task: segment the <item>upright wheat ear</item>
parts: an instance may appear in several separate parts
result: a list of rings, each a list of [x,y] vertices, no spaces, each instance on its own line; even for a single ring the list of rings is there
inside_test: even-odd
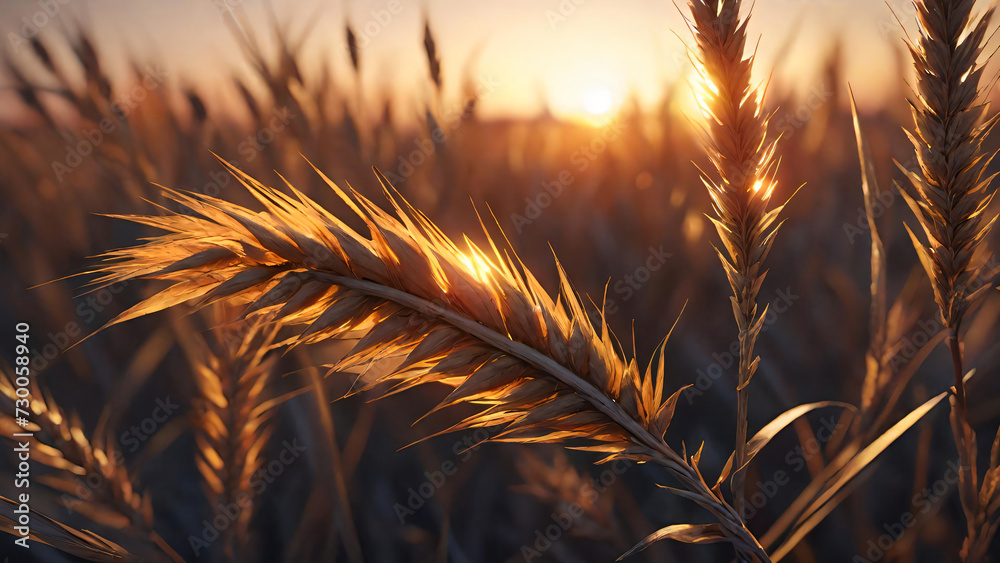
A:
[[[991,285],[982,280],[985,249],[983,243],[997,217],[985,213],[994,194],[991,184],[993,176],[983,177],[992,157],[981,146],[998,118],[986,118],[987,108],[979,85],[984,66],[979,64],[993,10],[976,20],[972,16],[973,0],[923,0],[918,3],[919,36],[914,43],[907,41],[917,72],[915,91],[917,98],[911,102],[915,128],[907,133],[915,148],[919,166],[905,171],[913,191],[900,190],[924,231],[925,243],[907,227],[920,260],[930,278],[941,317],[950,332],[949,344],[953,361],[955,395],[952,399],[952,427],[962,462],[960,494],[969,529],[962,553],[964,561],[981,561],[996,529],[995,483],[984,482],[980,492],[976,470],[976,438],[968,422],[960,330],[969,305]],[[995,465],[987,475],[995,476]]]
[[[726,252],[717,250],[733,290],[732,305],[739,332],[740,355],[737,394],[737,432],[735,450],[735,468],[743,468],[746,458],[748,414],[748,386],[756,370],[759,358],[754,356],[754,348],[766,311],[758,314],[757,296],[766,273],[763,264],[780,224],[778,218],[783,205],[768,211],[768,203],[776,184],[775,142],[767,137],[768,116],[762,114],[760,94],[751,83],[752,56],[744,59],[747,19],[739,20],[740,0],[691,0],[690,5],[696,48],[694,63],[700,78],[698,100],[707,120],[707,126],[703,132],[708,155],[717,169],[718,180],[702,177],[713,202],[714,222]],[[732,486],[735,507],[742,515],[744,471],[739,470],[733,473]]]
[[[635,360],[623,360],[604,320],[598,332],[560,267],[561,296],[553,300],[516,258],[489,241],[489,252],[467,240],[461,249],[424,216],[392,196],[387,181],[379,175],[396,216],[388,214],[357,193],[350,197],[330,182],[330,187],[370,230],[367,239],[292,187],[293,197],[263,186],[233,167],[229,168],[268,211],[259,213],[215,198],[167,191],[166,196],[192,209],[192,215],[126,218],[170,232],[143,245],[106,254],[97,285],[141,278],[168,280],[173,285],[122,314],[112,324],[196,299],[204,303],[220,300],[244,304],[246,316],[261,316],[283,325],[301,327],[294,344],[368,332],[334,370],[362,369],[383,358],[405,358],[394,371],[362,387],[394,382],[391,393],[434,381],[455,388],[434,411],[460,403],[484,406],[481,411],[453,425],[449,430],[502,425],[494,441],[549,442],[583,438],[594,443],[586,449],[608,454],[604,461],[621,458],[662,463],[685,485],[680,493],[708,509],[720,522],[708,527],[704,537],[732,542],[738,551],[766,561],[766,555],[732,508],[706,485],[697,468],[697,453],[689,462],[662,441],[680,394],[664,395],[664,356],[641,373]]]
[[[195,461],[202,476],[211,507],[236,505],[242,507],[241,512],[229,526],[220,532],[218,550],[228,560],[244,559],[255,548],[249,533],[249,525],[256,508],[252,480],[264,462],[265,449],[273,431],[272,420],[275,408],[284,398],[271,398],[269,385],[277,354],[268,355],[274,348],[278,325],[263,326],[251,321],[227,323],[225,307],[214,307],[209,320],[214,326],[210,345],[190,331],[177,335],[189,357],[199,392],[194,402],[196,407],[192,420],[198,451]]]

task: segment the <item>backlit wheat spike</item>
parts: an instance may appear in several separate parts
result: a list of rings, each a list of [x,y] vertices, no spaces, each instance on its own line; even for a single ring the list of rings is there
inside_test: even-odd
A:
[[[768,210],[768,202],[776,185],[775,141],[767,138],[768,115],[762,114],[760,93],[751,83],[752,56],[744,58],[747,19],[739,20],[740,0],[691,0],[690,5],[692,16],[691,24],[696,41],[695,64],[700,76],[698,99],[707,121],[704,136],[708,154],[718,172],[718,180],[702,178],[712,199],[715,216],[711,217],[726,250],[718,252],[733,291],[732,304],[739,331],[740,354],[737,407],[736,467],[743,467],[747,437],[748,385],[756,370],[759,358],[754,356],[754,346],[765,316],[757,311],[757,296],[766,273],[763,265],[780,224],[778,217],[783,206]],[[743,471],[737,471],[733,476],[734,505],[739,511],[743,505]]]
[[[211,346],[199,339],[194,346],[184,346],[189,353],[199,392],[197,410],[192,419],[198,449],[197,466],[204,480],[211,506],[240,506],[242,510],[234,522],[221,532],[220,548],[227,560],[239,560],[246,556],[250,543],[248,528],[255,511],[251,479],[263,463],[262,454],[273,430],[271,423],[275,403],[268,394],[268,386],[277,356],[268,354],[273,348],[278,324],[263,326],[257,322],[245,321],[239,323],[222,324],[212,331],[215,338]],[[214,323],[223,323],[223,307],[215,307]]]
[[[68,415],[37,385],[31,385],[30,422],[27,428],[19,427],[14,417],[17,396],[12,374],[5,369],[0,374],[0,428],[10,440],[23,440],[12,437],[15,432],[32,432],[36,435],[30,439],[32,460],[63,472],[36,477],[39,482],[62,493],[62,501],[66,508],[107,527],[129,531],[131,535],[147,543],[150,550],[163,550],[175,561],[181,560],[154,530],[151,496],[135,491],[132,478],[124,465],[124,457],[112,442],[105,443],[103,437],[95,437],[94,442],[87,438],[77,415]],[[92,474],[100,477],[97,486],[91,486],[87,480]],[[169,560],[160,553],[151,553],[147,557],[157,557],[163,561]]]
[[[460,403],[482,406],[482,411],[452,425],[449,430],[502,425],[494,440],[524,442],[559,442],[574,439],[590,440],[589,450],[607,453],[606,461],[620,458],[661,463],[685,486],[679,493],[709,510],[719,522],[707,528],[716,541],[730,541],[740,553],[766,561],[766,555],[729,505],[706,485],[697,468],[698,455],[687,461],[663,442],[663,435],[672,418],[680,391],[665,397],[663,354],[642,373],[634,360],[623,360],[604,319],[596,329],[560,266],[561,295],[554,300],[516,258],[490,241],[486,251],[467,239],[460,247],[423,215],[391,195],[387,180],[379,173],[395,215],[388,214],[354,191],[350,196],[323,177],[339,197],[369,229],[364,237],[291,186],[291,196],[264,186],[233,167],[229,168],[267,210],[259,212],[207,196],[165,191],[166,196],[194,211],[192,215],[130,216],[124,218],[169,232],[143,245],[107,253],[94,284],[101,285],[139,278],[167,280],[173,285],[113,319],[114,324],[198,298],[203,303],[221,300],[242,304],[248,317],[264,316],[283,325],[300,327],[296,344],[368,332],[334,370],[361,369],[386,358],[401,358],[402,364],[376,381],[359,382],[359,389],[387,383],[393,392],[436,381],[454,388],[434,411]]]
[[[954,1],[931,0],[919,3],[920,36],[915,43],[908,43],[917,72],[916,99],[910,102],[915,124],[908,135],[916,151],[919,167],[905,171],[914,191],[901,190],[926,235],[926,243],[912,236],[922,264],[930,277],[943,321],[950,329],[959,329],[970,302],[990,285],[975,283],[982,268],[977,267],[976,254],[996,219],[985,212],[994,193],[991,186],[992,176],[984,177],[985,169],[993,158],[981,146],[997,117],[986,119],[987,105],[981,98],[979,83],[984,67],[977,62],[984,47],[992,10],[977,20],[972,19],[973,0]]]
[[[967,523],[967,535],[962,551],[963,561],[982,561],[996,528],[985,524],[998,508],[980,497],[997,484],[983,482],[983,491],[979,491],[976,464],[976,437],[968,421],[960,330],[969,305],[990,286],[980,278],[991,275],[982,268],[986,252],[983,243],[997,217],[986,212],[994,193],[991,184],[994,176],[984,176],[992,157],[981,146],[997,119],[986,117],[988,107],[979,86],[984,66],[978,62],[984,48],[993,9],[977,19],[972,15],[974,0],[923,0],[917,3],[919,35],[914,42],[907,42],[917,72],[916,99],[910,101],[915,128],[907,132],[919,162],[919,167],[905,171],[913,191],[900,189],[926,235],[923,241],[907,227],[921,262],[930,279],[943,322],[950,332],[948,340],[952,355],[955,384],[951,422],[962,463],[960,496]]]

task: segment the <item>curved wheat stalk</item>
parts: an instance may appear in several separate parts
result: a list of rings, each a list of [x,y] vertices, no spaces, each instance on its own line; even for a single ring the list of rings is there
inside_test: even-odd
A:
[[[582,438],[594,443],[583,448],[608,454],[604,461],[622,458],[661,463],[685,486],[679,493],[709,510],[719,522],[707,528],[717,541],[730,541],[742,555],[768,558],[732,508],[704,482],[698,469],[698,453],[688,461],[662,441],[680,392],[665,398],[662,347],[659,362],[641,373],[634,360],[623,360],[603,318],[598,332],[560,266],[561,295],[553,300],[516,258],[490,241],[487,252],[467,239],[462,250],[428,219],[391,195],[387,180],[379,174],[396,215],[388,214],[355,192],[349,196],[323,176],[338,196],[370,230],[365,238],[291,186],[292,197],[264,186],[234,168],[229,168],[267,210],[259,213],[218,199],[166,190],[166,196],[188,207],[193,213],[156,217],[128,216],[124,218],[169,232],[141,246],[107,253],[95,284],[109,284],[137,278],[168,280],[173,285],[113,319],[114,324],[188,301],[244,303],[246,316],[264,316],[283,325],[301,328],[293,343],[303,343],[367,332],[335,369],[363,368],[385,358],[404,358],[397,368],[364,388],[391,381],[393,392],[436,381],[455,388],[435,410],[462,402],[484,406],[482,411],[451,426],[449,430],[504,425],[494,440],[524,442],[558,442]]]
[[[986,213],[993,196],[992,177],[984,174],[992,158],[982,146],[997,117],[986,119],[988,106],[979,85],[984,66],[978,62],[985,44],[993,9],[977,19],[972,16],[973,0],[923,0],[918,3],[919,38],[907,43],[917,71],[916,100],[910,101],[915,125],[908,133],[920,165],[912,170],[904,169],[913,191],[900,190],[924,231],[925,243],[906,226],[921,262],[930,279],[943,322],[950,332],[948,340],[953,362],[955,395],[952,399],[952,427],[961,460],[960,496],[967,521],[967,537],[962,550],[963,561],[982,561],[995,531],[996,511],[994,485],[984,482],[980,492],[976,464],[976,437],[968,421],[960,329],[970,305],[991,285],[982,278],[992,275],[983,268],[986,250],[983,243],[997,218]]]
[[[690,0],[691,24],[697,51],[692,54],[700,79],[698,100],[707,120],[703,135],[708,155],[716,167],[719,180],[710,179],[706,173],[703,180],[712,199],[715,217],[711,217],[725,248],[725,254],[716,248],[733,291],[732,305],[739,331],[740,356],[737,395],[737,427],[735,451],[735,468],[742,468],[745,464],[749,405],[748,386],[756,370],[759,358],[754,356],[755,341],[763,325],[766,309],[758,315],[757,296],[766,273],[763,265],[780,224],[778,217],[783,206],[768,210],[768,202],[776,186],[775,140],[768,140],[767,127],[769,116],[762,113],[760,102],[762,95],[751,83],[752,56],[744,59],[747,19],[739,20],[741,0]],[[744,471],[737,469],[732,478],[734,505],[741,515],[744,504]]]

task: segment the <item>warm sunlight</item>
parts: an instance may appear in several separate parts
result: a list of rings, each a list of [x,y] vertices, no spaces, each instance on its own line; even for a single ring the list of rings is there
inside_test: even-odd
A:
[[[566,64],[548,76],[545,87],[546,98],[552,114],[557,118],[599,126],[613,118],[627,98],[629,90],[627,81],[613,61],[597,58],[586,65]]]
[[[473,275],[474,279],[480,282],[486,282],[490,280],[491,272],[494,268],[485,256],[477,248],[470,244],[470,250],[469,254],[461,253],[457,255],[459,262],[463,265],[465,270]]]
[[[584,109],[590,114],[594,116],[603,116],[611,109],[614,102],[612,94],[608,87],[603,85],[598,85],[584,92],[582,101]]]

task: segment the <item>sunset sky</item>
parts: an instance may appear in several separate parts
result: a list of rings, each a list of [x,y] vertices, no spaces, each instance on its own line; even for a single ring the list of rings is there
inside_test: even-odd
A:
[[[492,1],[458,0],[355,0],[346,4],[317,0],[274,0],[273,11],[294,30],[313,21],[306,60],[316,69],[321,51],[332,52],[334,77],[350,82],[343,26],[345,12],[349,15],[361,39],[366,92],[388,86],[421,100],[428,98],[427,69],[422,48],[422,18],[428,13],[440,47],[447,90],[456,97],[464,67],[477,52],[472,74],[490,79],[497,87],[481,101],[485,116],[537,114],[544,100],[557,116],[612,111],[633,91],[646,104],[659,98],[665,85],[686,71],[683,42],[691,40],[677,7],[668,0],[516,0]],[[762,80],[773,67],[779,83],[793,83],[804,92],[820,84],[819,71],[835,37],[842,37],[847,51],[846,75],[862,104],[881,103],[888,77],[894,77],[891,45],[900,45],[903,32],[890,11],[890,5],[905,24],[912,21],[912,7],[904,0],[891,0],[887,3],[870,0],[757,0],[750,26],[750,37],[760,40],[757,73]],[[206,92],[226,90],[219,68],[245,68],[236,40],[223,23],[227,3],[246,13],[255,30],[266,36],[265,3],[260,0],[101,0],[61,0],[59,17],[95,28],[104,53],[120,66],[127,52],[160,57],[175,72]],[[24,18],[44,20],[35,1],[0,0],[2,24],[7,49],[23,31]],[[63,24],[57,22],[42,26],[41,37],[58,34]]]

